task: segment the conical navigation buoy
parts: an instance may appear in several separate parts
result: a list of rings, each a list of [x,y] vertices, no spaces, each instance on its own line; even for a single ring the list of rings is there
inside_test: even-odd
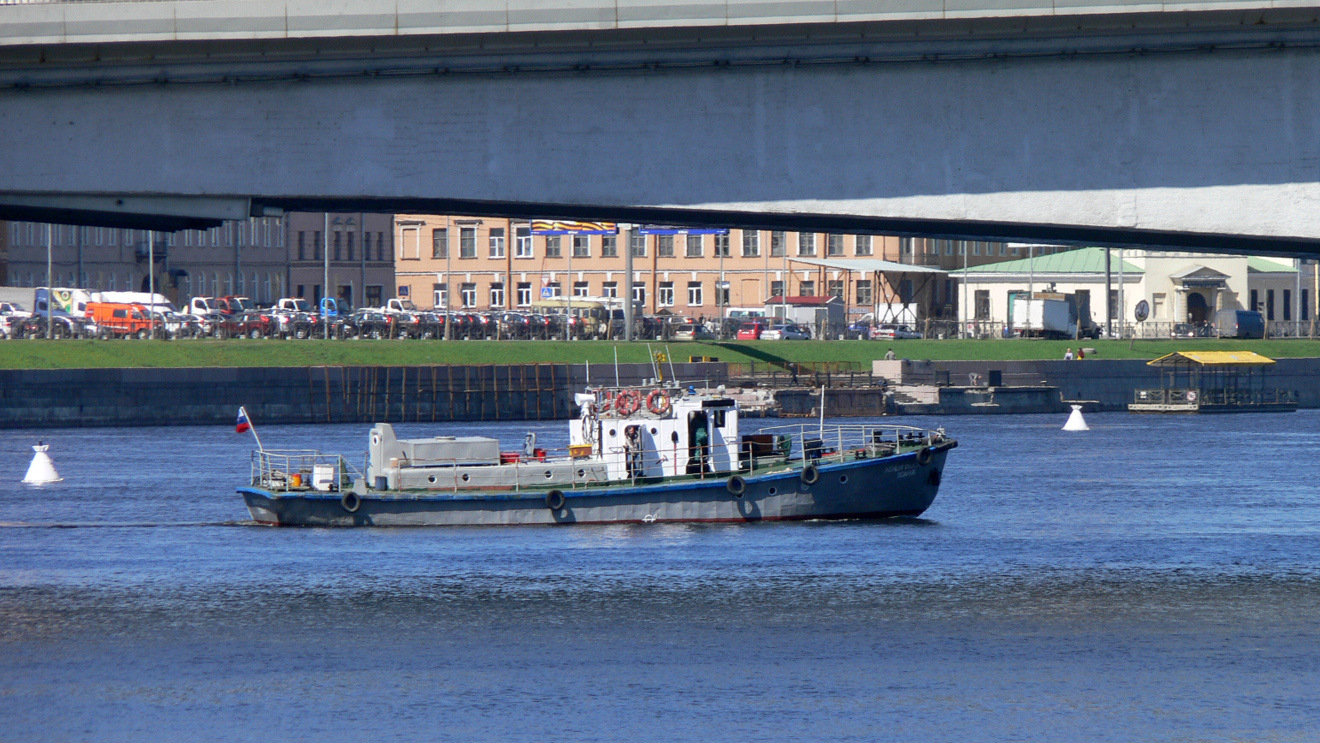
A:
[[[1064,431],[1088,431],[1089,427],[1083,418],[1081,410],[1082,406],[1078,404],[1071,404],[1072,411],[1068,419],[1063,428]]]
[[[56,471],[50,457],[47,453],[49,446],[39,441],[39,445],[32,446],[35,453],[22,484],[45,484],[57,482],[63,480]]]

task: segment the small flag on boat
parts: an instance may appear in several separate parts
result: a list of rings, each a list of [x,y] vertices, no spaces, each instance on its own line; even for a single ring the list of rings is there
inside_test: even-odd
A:
[[[244,433],[251,429],[251,425],[244,407],[240,406],[238,413],[236,424],[236,433]]]

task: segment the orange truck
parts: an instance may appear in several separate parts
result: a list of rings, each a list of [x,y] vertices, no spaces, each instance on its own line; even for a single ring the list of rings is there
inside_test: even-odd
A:
[[[104,302],[89,302],[86,307],[86,316],[98,326],[101,339],[135,337],[143,340],[152,336],[153,324],[145,308],[136,304]]]

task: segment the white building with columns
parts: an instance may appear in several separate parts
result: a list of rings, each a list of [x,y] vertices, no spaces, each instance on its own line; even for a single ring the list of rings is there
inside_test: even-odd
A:
[[[1080,305],[1089,309],[1091,320],[1103,328],[1112,320],[1117,331],[1119,324],[1131,328],[1136,321],[1135,308],[1143,300],[1149,304],[1149,317],[1138,332],[1145,336],[1167,336],[1175,324],[1186,323],[1197,325],[1214,322],[1214,312],[1221,309],[1254,309],[1261,312],[1276,334],[1306,333],[1316,309],[1315,263],[1284,258],[1162,251],[1080,248],[949,272],[966,295],[959,321],[999,328],[1008,324],[1010,295],[1047,291],[1077,295]],[[1108,256],[1109,302],[1103,301],[1106,290],[1106,252]],[[1023,253],[1035,253],[1040,247],[1021,246]]]

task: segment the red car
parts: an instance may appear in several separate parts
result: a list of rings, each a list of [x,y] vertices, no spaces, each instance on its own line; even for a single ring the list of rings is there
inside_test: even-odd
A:
[[[736,337],[739,340],[759,340],[764,329],[765,325],[761,322],[747,322],[739,327]]]

